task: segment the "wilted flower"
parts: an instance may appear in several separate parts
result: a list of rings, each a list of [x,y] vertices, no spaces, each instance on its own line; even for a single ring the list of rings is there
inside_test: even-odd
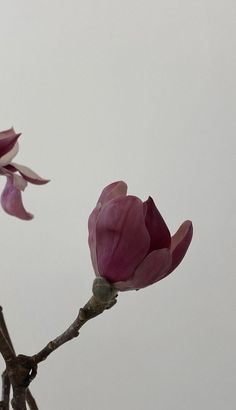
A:
[[[29,168],[18,164],[12,161],[18,152],[19,149],[18,140],[21,134],[16,134],[13,128],[0,132],[0,174],[4,175],[8,178],[4,189],[1,195],[1,204],[4,210],[9,214],[25,220],[29,220],[33,218],[33,215],[25,210],[22,202],[21,193],[26,187],[28,182],[38,185],[45,184],[50,180],[43,179]]]
[[[144,203],[136,196],[127,195],[127,186],[122,180],[106,186],[100,196],[97,205],[89,217],[89,244],[95,275],[103,277],[121,291],[140,289],[150,285],[162,279],[171,273],[181,262],[191,242],[193,230],[191,221],[185,221],[172,237],[151,196]]]

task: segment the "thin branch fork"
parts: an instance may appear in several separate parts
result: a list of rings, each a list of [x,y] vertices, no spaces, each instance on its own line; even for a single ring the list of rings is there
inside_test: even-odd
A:
[[[96,278],[93,284],[93,295],[83,308],[80,309],[78,315],[72,324],[60,335],[50,342],[41,350],[32,356],[20,355],[16,356],[6,325],[2,311],[0,311],[0,350],[6,364],[5,385],[3,392],[3,399],[0,403],[0,410],[9,410],[9,388],[7,383],[13,387],[13,397],[11,404],[14,410],[27,410],[26,406],[26,402],[31,410],[39,410],[36,403],[28,388],[32,380],[36,377],[38,364],[46,360],[49,355],[61,346],[79,335],[80,328],[89,320],[101,314],[105,309],[109,309],[116,303],[117,291],[112,285],[102,278]]]
[[[22,359],[20,356],[17,357],[9,334],[4,317],[2,307],[0,307],[0,350],[6,364],[6,369],[2,375],[2,399],[0,403],[0,410],[9,410],[10,392],[10,388],[12,384],[13,390],[13,396],[12,405],[14,409],[18,410],[22,410],[26,409],[26,403],[27,401],[30,410],[38,410],[38,407],[31,393],[27,388],[20,386],[22,377],[26,377],[21,365]],[[32,376],[32,370],[31,372],[31,378]]]

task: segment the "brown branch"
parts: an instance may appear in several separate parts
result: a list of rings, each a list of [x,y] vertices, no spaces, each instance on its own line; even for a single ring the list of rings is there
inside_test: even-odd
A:
[[[6,369],[2,374],[2,399],[0,403],[0,410],[9,410],[10,394],[10,381]]]
[[[3,333],[1,329],[0,330],[0,351],[6,363],[7,364],[14,360],[15,359],[15,355],[13,351],[12,350],[11,346],[7,339]]]
[[[27,410],[26,405],[26,400],[31,410],[39,410],[34,399],[28,389],[31,382],[35,377],[37,373],[37,365],[44,360],[53,352],[65,343],[78,336],[80,328],[89,320],[100,314],[106,309],[110,308],[116,303],[117,289],[103,278],[96,278],[93,285],[93,295],[83,308],[80,309],[77,317],[73,323],[60,335],[50,342],[39,352],[32,356],[20,355],[16,356],[6,325],[3,314],[2,309],[0,309],[0,350],[6,363],[6,371],[13,389],[13,398],[11,403],[14,410]]]
[[[11,402],[13,410],[27,410],[26,403],[26,390],[24,386],[13,386],[13,398]]]
[[[15,380],[15,376],[17,375],[16,368],[16,358],[15,354],[12,350],[12,347],[3,333],[2,329],[0,327],[0,350],[6,364],[6,370],[10,381],[13,387],[13,398],[12,405],[15,410],[25,410],[22,404],[23,400],[21,394],[21,400],[17,398],[20,397],[18,391],[17,393],[16,386],[17,384]],[[17,407],[17,401],[20,402],[21,407]]]
[[[3,313],[3,309],[1,305],[0,308],[0,328],[2,331],[2,332],[8,341],[9,344],[11,348],[15,355],[15,353],[14,348],[8,331],[5,320]]]
[[[73,323],[60,335],[56,338],[48,343],[41,351],[31,357],[31,359],[35,365],[36,365],[43,361],[53,352],[61,346],[72,339],[78,336],[80,328],[89,320],[95,317],[100,314],[106,309],[110,308],[118,301],[116,300],[117,294],[117,289],[103,278],[97,277],[93,283],[93,295],[83,308],[80,309],[77,317]]]
[[[9,373],[13,382],[13,401],[14,409],[18,409],[16,402],[20,400],[22,406],[22,402],[28,401],[27,402],[30,410],[38,410],[37,404],[28,388],[25,392],[23,388],[19,389],[15,388],[17,383],[13,381],[16,377],[19,370],[19,358],[17,358],[6,324],[4,316],[2,307],[0,305],[0,350],[6,363],[7,367],[5,371],[2,376],[2,402],[0,402],[0,410],[9,410],[10,389],[11,381],[10,383]],[[7,363],[6,359],[6,351],[11,358]],[[34,378],[34,374],[30,374],[30,381]],[[27,373],[30,373],[29,369]],[[8,408],[7,405],[7,400],[8,402]],[[24,409],[24,407],[21,408]]]
[[[30,410],[39,410],[39,409],[33,396],[30,390],[28,389],[27,388],[26,395],[26,400]]]
[[[53,340],[48,343],[41,351],[31,357],[32,360],[35,365],[43,361],[53,352],[61,346],[79,335],[79,331],[82,326],[89,320],[95,317],[103,312],[103,311],[111,306],[106,303],[99,302],[93,295],[85,306],[79,310],[79,314],[72,324],[60,335]],[[114,301],[112,305],[116,302]]]

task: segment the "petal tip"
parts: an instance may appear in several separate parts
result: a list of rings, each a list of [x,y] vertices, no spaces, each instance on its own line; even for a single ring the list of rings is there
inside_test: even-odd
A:
[[[189,247],[192,240],[193,234],[193,228],[192,221],[188,220],[185,220],[181,225],[177,231],[173,236],[171,242],[172,264],[171,268],[169,272],[170,273],[180,264],[184,257]]]

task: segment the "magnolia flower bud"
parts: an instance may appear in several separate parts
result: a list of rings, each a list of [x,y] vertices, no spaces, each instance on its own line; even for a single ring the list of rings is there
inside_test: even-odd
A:
[[[93,211],[90,216],[88,224],[89,232],[89,243],[92,261],[95,273],[98,278],[104,278],[119,291],[140,289],[153,284],[167,276],[180,264],[186,253],[192,239],[193,230],[192,223],[188,220],[183,223],[172,237],[165,222],[151,197],[144,202],[136,196],[127,195],[127,186],[122,180],[111,184],[104,188]],[[109,299],[110,286],[104,284],[100,290],[100,282],[96,282],[96,290],[101,298]]]

